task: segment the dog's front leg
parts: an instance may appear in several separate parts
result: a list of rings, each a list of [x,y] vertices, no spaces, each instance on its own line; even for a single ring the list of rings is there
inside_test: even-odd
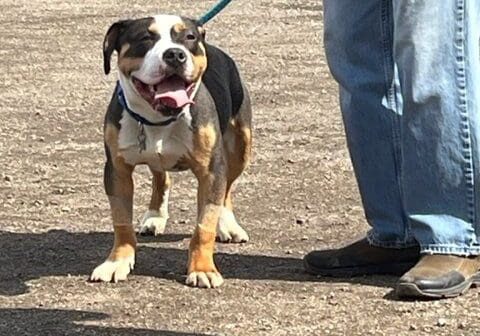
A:
[[[136,237],[132,222],[133,192],[133,181],[132,177],[133,167],[126,164],[122,158],[111,155],[107,147],[107,161],[105,167],[104,182],[111,209],[114,229],[114,245],[106,261],[97,267],[93,272],[90,279],[93,281],[106,281],[104,282],[126,280],[127,276],[133,268],[135,260]]]
[[[223,282],[223,278],[217,269],[214,262],[213,256],[215,244],[216,231],[226,191],[226,174],[224,153],[220,148],[214,147],[207,150],[200,148],[203,155],[198,155],[195,162],[196,167],[193,171],[197,178],[199,183],[198,194],[198,215],[197,226],[191,241],[189,250],[188,271],[186,283],[194,287],[213,288],[220,286]],[[209,144],[213,146],[212,134],[209,134],[210,141],[203,141],[203,145]]]

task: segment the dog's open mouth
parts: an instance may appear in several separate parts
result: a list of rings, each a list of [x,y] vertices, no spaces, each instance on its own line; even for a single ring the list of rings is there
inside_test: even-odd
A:
[[[187,83],[184,79],[177,75],[173,75],[168,77],[157,83],[152,85],[147,84],[138,79],[139,78],[132,77],[132,81],[139,94],[151,105],[153,109],[160,112],[166,109],[172,109],[177,110],[194,103],[192,96],[194,89],[195,83]]]

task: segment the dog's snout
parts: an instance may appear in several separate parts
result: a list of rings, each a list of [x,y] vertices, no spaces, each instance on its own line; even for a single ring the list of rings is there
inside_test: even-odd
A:
[[[178,67],[186,63],[187,59],[187,57],[185,53],[182,49],[178,48],[171,48],[167,50],[166,50],[163,55],[163,60],[169,65],[173,67]]]

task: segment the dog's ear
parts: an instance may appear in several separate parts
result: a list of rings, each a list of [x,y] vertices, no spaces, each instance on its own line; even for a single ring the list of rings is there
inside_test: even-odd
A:
[[[115,50],[119,51],[119,38],[127,25],[132,20],[121,20],[111,25],[106,34],[104,39],[103,46],[104,71],[107,76],[110,73],[111,65],[110,66],[112,53]]]

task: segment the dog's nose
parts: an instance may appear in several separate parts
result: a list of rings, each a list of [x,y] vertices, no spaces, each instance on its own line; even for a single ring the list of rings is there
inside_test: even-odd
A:
[[[183,65],[187,61],[187,57],[185,53],[182,49],[178,48],[170,48],[165,51],[163,55],[163,60],[169,65],[173,67],[178,67]]]

